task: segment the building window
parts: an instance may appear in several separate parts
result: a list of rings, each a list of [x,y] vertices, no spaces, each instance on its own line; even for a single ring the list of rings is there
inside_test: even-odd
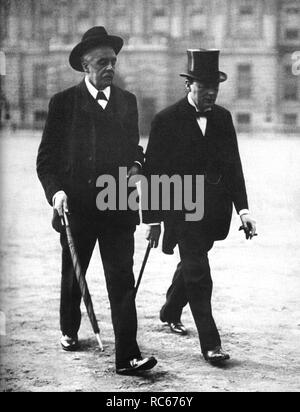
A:
[[[45,64],[37,64],[33,66],[33,96],[37,98],[42,98],[47,97],[47,65]]]
[[[249,126],[251,123],[251,117],[250,113],[238,113],[237,116],[237,121],[238,125],[243,126]]]
[[[0,3],[0,27],[1,27],[0,31],[2,39],[4,39],[7,37],[8,29],[9,11],[9,3],[7,0],[6,2],[2,1]]]
[[[300,7],[296,5],[292,6],[286,5],[281,10],[281,19],[280,23],[281,27],[281,33],[283,39],[289,41],[296,41],[300,39],[300,29],[299,31],[300,23]]]
[[[300,33],[298,29],[287,29],[285,32],[285,38],[288,40],[297,40],[299,37],[299,33]]]
[[[291,82],[286,82],[285,86],[284,87],[284,100],[291,101],[296,101],[298,100],[298,96],[297,83]]]
[[[49,39],[52,37],[54,30],[53,22],[53,18],[51,12],[45,12],[47,11],[43,12],[41,16],[42,30],[42,35],[44,39]]]
[[[114,25],[115,31],[119,33],[123,33],[127,34],[130,33],[130,28],[129,19],[128,8],[123,0],[115,0],[113,3],[112,13],[112,17]]]
[[[34,114],[34,118],[35,122],[44,122],[46,120],[47,116],[47,112],[46,111],[38,110],[40,111],[35,111]]]
[[[206,29],[207,23],[207,16],[205,12],[205,8],[202,1],[196,0],[194,0],[190,8],[190,30],[192,34],[198,35],[204,33]]]
[[[287,7],[285,10],[287,15],[299,15],[300,13],[300,8],[299,8],[295,6],[293,7]]]
[[[250,64],[240,64],[239,66],[238,64],[237,93],[237,97],[240,99],[250,99],[252,96],[252,68]]]
[[[245,39],[249,39],[249,35],[252,38],[261,36],[261,24],[262,16],[261,7],[262,9],[261,1],[255,0],[237,0],[229,2],[228,8],[229,16],[230,21],[229,26],[230,31],[233,37],[244,40]]]
[[[254,12],[254,10],[253,5],[249,4],[244,4],[240,6],[239,11],[239,15],[243,17],[245,16],[250,17],[248,16],[253,16]]]
[[[298,118],[297,114],[293,113],[286,113],[288,114],[284,114],[284,124],[288,126],[297,126],[298,122]]]
[[[69,12],[68,5],[66,2],[62,2],[60,5],[60,7],[58,19],[58,34],[64,36],[68,36],[69,34],[70,29],[69,24]]]
[[[298,99],[298,80],[297,76],[293,76],[292,69],[290,64],[286,64],[284,68],[284,80],[282,84],[283,84],[283,96],[284,100],[289,101],[297,101]]]
[[[153,4],[152,18],[153,22],[153,32],[158,33],[168,33],[169,31],[169,9],[167,5],[163,4],[163,2],[159,0],[155,0]]]
[[[257,17],[256,15],[255,4],[256,2],[251,1],[247,0],[244,0],[240,2],[240,3],[238,11],[238,17],[237,15],[238,20],[237,23],[239,27],[239,30],[242,30],[242,32],[248,32],[254,29],[255,29]]]
[[[87,10],[83,10],[83,9],[79,11],[77,18],[77,30],[79,34],[83,34],[91,27],[89,11]]]
[[[46,0],[41,0],[39,1],[40,9],[40,14],[39,18],[40,28],[39,37],[43,39],[44,40],[49,40],[53,34],[54,30],[53,8],[51,6],[50,2]]]

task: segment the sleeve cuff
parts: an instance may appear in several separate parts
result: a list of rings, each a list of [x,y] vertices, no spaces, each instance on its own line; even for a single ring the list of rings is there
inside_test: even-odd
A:
[[[239,216],[241,216],[246,214],[250,214],[249,210],[247,209],[243,209],[239,211]]]
[[[142,164],[138,161],[133,162],[138,165],[138,167],[139,165],[142,170]]]

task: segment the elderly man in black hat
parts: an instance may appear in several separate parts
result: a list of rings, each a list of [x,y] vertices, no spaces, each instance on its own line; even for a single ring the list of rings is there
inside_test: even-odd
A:
[[[163,251],[172,255],[174,247],[178,245],[181,259],[174,276],[173,281],[167,293],[166,301],[160,312],[160,320],[169,324],[171,331],[184,336],[187,332],[181,321],[181,316],[184,306],[189,303],[199,335],[201,348],[204,358],[211,363],[217,363],[229,359],[229,355],[222,349],[220,336],[213,318],[211,305],[212,283],[209,263],[207,254],[215,241],[225,239],[229,230],[232,212],[232,203],[241,218],[242,224],[248,238],[253,238],[256,230],[255,223],[249,212],[245,185],[234,126],[230,112],[224,108],[215,104],[217,97],[220,83],[227,79],[227,75],[219,70],[219,50],[188,50],[188,70],[180,75],[186,79],[187,97],[157,114],[153,121],[146,156],[145,171],[147,176],[155,175],[204,176],[204,215],[200,221],[186,221],[185,210],[166,211],[162,209],[155,211],[148,210],[143,211],[143,221],[151,225],[147,236],[153,247],[157,247],[161,231],[160,222],[164,222],[165,229],[163,243]]]
[[[65,232],[59,227],[60,217],[65,212],[69,212],[69,219],[82,270],[86,272],[96,242],[98,239],[111,308],[112,320],[115,336],[117,373],[129,374],[153,368],[157,362],[154,357],[142,358],[136,339],[137,329],[137,319],[134,295],[133,256],[134,252],[134,234],[136,226],[139,222],[139,215],[137,211],[99,211],[96,205],[97,192],[96,181],[99,176],[108,174],[118,179],[119,167],[127,167],[129,177],[139,173],[144,161],[143,151],[139,144],[138,115],[136,97],[132,94],[113,85],[117,56],[123,45],[121,37],[109,35],[103,27],[93,27],[85,33],[81,41],[71,52],[69,61],[72,68],[85,74],[83,81],[79,84],[55,95],[50,102],[48,115],[37,158],[37,171],[48,201],[55,211],[53,226],[61,232],[62,268],[60,319],[62,335],[61,342],[62,348],[67,351],[76,350],[78,346],[78,332],[81,320],[80,304],[81,296],[72,265]]]

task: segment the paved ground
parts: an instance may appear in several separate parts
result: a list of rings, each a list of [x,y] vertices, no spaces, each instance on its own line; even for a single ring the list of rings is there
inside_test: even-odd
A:
[[[184,314],[183,320],[190,332],[189,336],[181,338],[173,335],[158,321],[158,313],[178,258],[165,256],[153,250],[137,300],[139,320],[139,342],[144,353],[157,355],[159,363],[156,369],[142,377],[121,377],[114,374],[114,349],[109,307],[101,264],[96,249],[88,273],[88,278],[106,349],[104,355],[98,351],[87,317],[83,317],[81,332],[82,350],[73,354],[63,353],[58,345],[59,335],[58,315],[60,278],[60,252],[57,235],[50,227],[51,211],[46,202],[35,173],[35,157],[40,136],[37,132],[28,132],[2,135],[0,140],[1,172],[1,319],[1,391],[298,391],[300,387],[300,306],[299,301],[300,279],[299,273],[300,203],[300,140],[291,137],[283,138],[268,136],[264,139],[250,137],[241,139],[240,146],[248,185],[251,208],[258,221],[259,237],[250,243],[245,241],[237,229],[240,221],[234,217],[230,236],[226,242],[218,243],[210,254],[215,288],[213,299],[215,317],[223,338],[223,344],[233,357],[225,368],[214,368],[204,363],[201,357],[195,328],[188,307]],[[136,236],[136,273],[140,266],[146,245],[144,238],[145,227],[139,227]],[[6,335],[3,322],[6,318]]]

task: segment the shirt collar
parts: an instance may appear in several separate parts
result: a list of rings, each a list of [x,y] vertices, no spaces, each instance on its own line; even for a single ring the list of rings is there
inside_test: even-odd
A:
[[[92,96],[95,100],[99,91],[92,85],[87,76],[85,78],[85,83],[89,92]],[[110,97],[111,91],[111,87],[109,86],[102,90],[102,91],[105,95],[107,99],[108,102]]]
[[[191,93],[188,93],[188,96],[187,96],[189,104],[194,107],[197,112],[199,111],[196,105],[191,96]],[[209,108],[205,110],[205,112],[207,111],[211,111],[212,109],[213,108]]]

